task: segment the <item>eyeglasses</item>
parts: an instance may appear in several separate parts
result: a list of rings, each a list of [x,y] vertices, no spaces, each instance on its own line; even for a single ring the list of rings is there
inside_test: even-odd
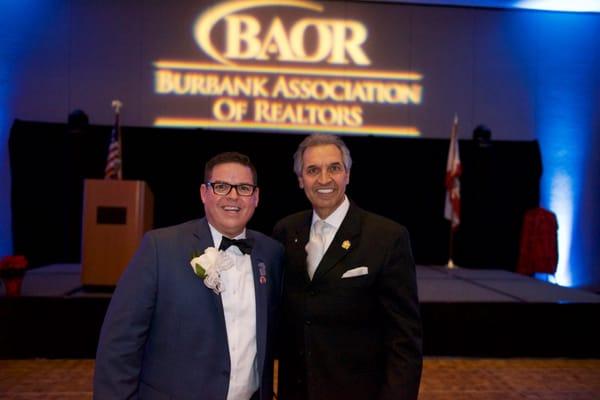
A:
[[[206,185],[213,188],[212,189],[215,195],[228,195],[233,187],[239,196],[252,196],[257,186],[255,185],[244,183],[236,185],[224,182],[207,182]]]

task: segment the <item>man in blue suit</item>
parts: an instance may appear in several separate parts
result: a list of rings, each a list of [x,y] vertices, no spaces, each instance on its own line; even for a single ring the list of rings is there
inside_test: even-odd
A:
[[[105,318],[98,347],[94,380],[94,399],[156,399],[265,400],[273,398],[273,357],[271,348],[281,290],[283,246],[259,232],[245,229],[259,201],[256,171],[248,157],[238,153],[221,153],[207,162],[200,194],[207,217],[178,225],[149,232],[118,283]]]

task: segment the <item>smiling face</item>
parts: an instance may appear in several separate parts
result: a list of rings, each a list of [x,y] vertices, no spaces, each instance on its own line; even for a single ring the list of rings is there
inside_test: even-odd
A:
[[[234,187],[227,195],[219,195],[214,193],[213,189],[203,183],[200,188],[200,193],[208,222],[221,233],[226,236],[232,238],[240,234],[244,229],[254,212],[259,200],[259,190],[257,187],[251,196],[240,196]],[[242,184],[254,184],[252,172],[250,168],[241,164],[235,163],[223,163],[218,164],[213,167],[209,181],[227,183],[235,185]]]
[[[315,211],[322,220],[328,217],[344,200],[346,187],[349,182],[350,172],[346,170],[343,160],[342,152],[336,145],[330,144],[307,147],[302,156],[302,169],[301,176],[298,177],[300,188],[303,188],[307,197],[312,204]]]

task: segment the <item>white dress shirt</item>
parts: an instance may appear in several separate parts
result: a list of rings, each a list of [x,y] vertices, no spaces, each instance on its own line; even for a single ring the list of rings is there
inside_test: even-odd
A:
[[[254,281],[250,255],[245,255],[235,246],[231,246],[225,251],[234,262],[234,266],[220,274],[224,289],[220,294],[224,311],[231,368],[227,400],[248,400],[259,389],[259,378],[257,364],[256,324],[256,306]],[[219,248],[222,238],[222,234],[209,224],[211,233],[215,247]],[[245,231],[233,239],[245,239]]]
[[[333,213],[323,220],[327,225],[328,229],[325,229],[323,233],[324,239],[324,253],[328,249],[344,219],[349,209],[350,205],[348,198],[345,196],[344,200]],[[317,220],[321,220],[319,216],[313,211],[312,221],[311,226],[314,226]],[[311,237],[313,233],[313,229],[311,229]]]

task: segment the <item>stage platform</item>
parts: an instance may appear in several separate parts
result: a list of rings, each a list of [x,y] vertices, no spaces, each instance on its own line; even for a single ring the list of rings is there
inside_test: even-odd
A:
[[[417,266],[418,285],[424,331],[424,350],[426,355],[438,356],[509,357],[559,357],[600,358],[600,295],[576,289],[562,287],[528,277],[502,270],[452,269],[434,266]],[[102,321],[111,296],[111,291],[81,288],[81,269],[79,264],[56,264],[28,271],[23,282],[21,297],[4,297],[4,287],[0,285],[0,358],[93,358]]]

